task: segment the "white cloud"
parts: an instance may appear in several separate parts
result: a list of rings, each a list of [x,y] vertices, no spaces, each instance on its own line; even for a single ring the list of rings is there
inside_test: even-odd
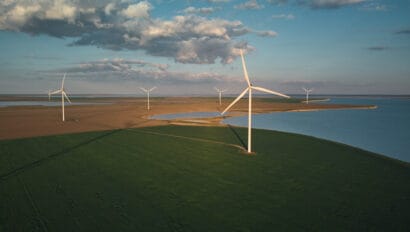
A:
[[[192,7],[189,7],[185,8],[182,12],[186,14],[209,14],[215,12],[215,11],[220,8],[217,8],[209,7],[197,8],[190,6]]]
[[[9,0],[0,2],[0,29],[17,31],[21,30],[21,27],[25,26],[33,21],[56,20],[64,21],[73,24],[80,14],[89,14],[95,12],[95,8],[81,4],[74,0],[44,0],[40,1],[22,0]]]
[[[265,6],[259,4],[257,1],[258,0],[250,0],[248,1],[234,6],[235,9],[240,9],[244,10],[251,9],[261,9]]]
[[[57,0],[55,1],[54,1],[50,8],[48,8],[45,12],[45,18],[50,19],[56,19],[58,20],[67,19],[67,21],[73,23],[75,20],[77,12],[77,8],[64,2],[64,0]]]
[[[267,2],[273,5],[283,5],[287,3],[289,1],[287,0],[267,0]]]
[[[386,5],[373,2],[369,2],[371,3],[366,4],[361,7],[362,10],[371,11],[386,11],[388,10],[388,6]]]
[[[152,8],[150,3],[146,1],[143,1],[136,4],[129,5],[126,9],[124,9],[121,13],[128,18],[148,18],[149,16],[149,12],[151,9]]]
[[[256,34],[263,37],[276,37],[277,35],[277,33],[273,31],[255,31]]]
[[[237,82],[236,78],[234,78],[216,73],[210,72],[200,72],[196,73],[192,72],[170,71],[169,69],[169,65],[165,64],[152,63],[140,60],[130,60],[119,58],[114,59],[106,59],[95,61],[84,62],[74,66],[52,71],[62,72],[66,72],[70,75],[80,77],[87,79],[120,79],[125,77],[129,79],[134,79],[143,82],[150,82],[154,81],[158,83],[200,83],[223,82]]]
[[[106,5],[104,9],[104,13],[107,15],[111,15],[111,12],[115,10],[116,7],[114,3],[110,3]]]
[[[7,27],[9,27],[13,29],[17,28],[25,24],[30,17],[40,11],[41,7],[39,4],[33,4],[29,5],[15,5],[0,18],[0,29],[7,29]]]
[[[261,36],[275,37],[276,33],[272,31],[256,31],[243,25],[241,21],[233,21],[221,19],[211,19],[190,14],[176,16],[167,20],[150,17],[151,5],[146,1],[135,2],[120,0],[102,0],[94,2],[83,0],[44,0],[40,1],[22,0],[9,0],[0,2],[0,30],[19,31],[35,35],[44,34],[60,38],[67,37],[74,39],[70,46],[95,46],[106,49],[117,50],[141,50],[149,55],[174,58],[175,62],[205,64],[219,62],[224,63],[231,63],[239,54],[239,48],[250,52],[253,48],[239,39],[240,36],[251,33]],[[212,8],[188,8],[186,12],[210,12]]]
[[[106,71],[113,72],[127,72],[131,70],[141,69],[145,69],[149,68],[151,70],[164,71],[168,69],[169,65],[167,64],[163,64],[147,62],[142,60],[130,59],[116,58],[114,59],[106,59],[95,61],[83,62],[74,67],[64,69],[62,71],[74,73],[80,72],[85,73],[89,73]]]
[[[226,3],[232,1],[230,0],[208,0],[208,2],[215,3]]]
[[[247,50],[251,48],[245,43],[239,43],[232,40],[234,38],[252,32],[248,29],[239,21],[230,21],[219,19],[207,19],[202,17],[191,15],[185,16],[177,16],[170,20],[152,20],[148,23],[131,22],[126,24],[127,35],[126,37],[128,45],[137,47],[146,50],[148,54],[159,56],[167,56],[174,57],[175,61],[183,63],[213,63],[219,58],[222,63],[230,63],[239,54],[235,51],[240,48]],[[266,36],[258,33],[255,34]]]
[[[272,15],[272,18],[275,19],[282,19],[291,20],[295,19],[295,16],[292,14],[280,14],[278,15]]]

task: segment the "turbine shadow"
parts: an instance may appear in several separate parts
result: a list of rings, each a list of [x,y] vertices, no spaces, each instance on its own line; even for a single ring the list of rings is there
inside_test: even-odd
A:
[[[99,140],[103,138],[111,135],[117,132],[122,131],[120,130],[112,130],[114,131],[109,131],[109,132],[91,139],[83,142],[76,145],[50,155],[42,158],[33,162],[26,164],[20,167],[14,169],[6,173],[0,175],[0,182],[3,181],[7,180],[9,178],[36,167],[41,165],[46,162],[59,157],[68,153],[76,149],[89,144],[95,141]]]
[[[246,151],[248,148],[244,141],[242,139],[237,131],[229,124],[227,124],[228,128],[231,130],[242,146]]]

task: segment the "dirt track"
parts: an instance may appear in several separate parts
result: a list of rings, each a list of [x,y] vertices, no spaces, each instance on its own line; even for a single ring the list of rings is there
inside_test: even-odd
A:
[[[217,99],[205,98],[181,98],[163,98],[151,99],[151,111],[146,111],[145,99],[138,98],[132,99],[117,99],[103,100],[112,104],[98,105],[83,105],[69,106],[65,108],[66,115],[66,122],[61,122],[61,107],[43,107],[39,106],[27,107],[4,107],[0,108],[0,139],[8,139],[60,134],[79,132],[116,129],[121,128],[144,127],[148,126],[165,125],[170,123],[181,124],[204,125],[220,125],[220,118],[209,119],[204,123],[200,121],[178,120],[171,121],[163,120],[154,120],[148,119],[150,115],[172,113],[195,112],[220,111],[230,103],[233,99],[225,99],[222,103],[221,109],[217,103]],[[260,99],[254,99],[253,109],[254,113],[280,111],[352,108],[365,108],[368,106],[360,106],[317,104],[289,103],[279,103],[267,102]],[[242,100],[231,110],[233,115],[242,114],[247,111],[247,100]]]

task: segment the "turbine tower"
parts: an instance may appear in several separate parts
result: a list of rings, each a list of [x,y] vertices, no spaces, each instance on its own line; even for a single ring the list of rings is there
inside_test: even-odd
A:
[[[252,152],[251,148],[252,142],[251,138],[252,118],[252,90],[257,90],[259,91],[268,93],[287,98],[291,98],[288,96],[280,93],[267,89],[260,87],[256,87],[252,85],[249,79],[245,62],[242,50],[240,50],[240,53],[241,57],[244,76],[248,86],[221,114],[222,115],[224,114],[237,102],[248,92],[249,96],[248,101],[248,143],[247,152],[250,153]]]
[[[51,90],[48,90],[48,101],[52,100],[51,99]]]
[[[215,87],[214,88],[219,94],[219,104],[221,107],[221,96],[223,92],[227,91],[227,89],[224,89],[222,90]]]
[[[309,94],[312,90],[313,92],[313,89],[303,88],[302,88],[306,93],[306,101],[305,101],[307,105],[309,101]]]
[[[146,89],[142,87],[140,87],[141,90],[147,93],[147,110],[150,110],[150,92],[154,90],[155,89],[157,88],[155,86],[150,89]]]
[[[64,107],[65,107],[64,103],[64,99],[65,97],[70,104],[71,104],[71,102],[67,95],[65,90],[64,87],[64,83],[66,75],[66,73],[65,73],[62,80],[61,88],[55,91],[51,92],[49,96],[53,94],[56,94],[61,93],[62,110],[62,120],[64,123],[65,119],[65,114]]]

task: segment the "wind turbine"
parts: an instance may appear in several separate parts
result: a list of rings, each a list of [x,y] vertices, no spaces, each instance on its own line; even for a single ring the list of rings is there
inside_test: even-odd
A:
[[[309,98],[309,94],[312,90],[313,92],[313,89],[303,88],[302,88],[306,93],[306,104],[308,104]]]
[[[150,92],[154,90],[155,89],[157,88],[155,86],[150,89],[146,89],[142,87],[140,87],[141,90],[147,93],[147,110],[150,110]]]
[[[70,104],[71,104],[71,102],[66,93],[64,87],[64,83],[66,75],[66,73],[65,73],[62,80],[61,88],[55,91],[51,92],[49,96],[53,94],[56,94],[61,93],[62,110],[62,120],[64,123],[65,119],[64,102],[64,99],[65,97]]]
[[[237,102],[248,92],[249,96],[248,101],[248,143],[247,152],[251,154],[251,144],[252,146],[251,139],[252,116],[252,90],[257,90],[259,91],[268,93],[287,98],[291,98],[288,96],[280,93],[267,89],[260,87],[256,87],[252,85],[249,79],[245,62],[242,50],[240,50],[240,53],[241,57],[244,76],[248,86],[221,114],[222,115],[224,114]]]
[[[51,99],[51,90],[48,90],[48,101],[52,100]]]
[[[219,94],[219,105],[221,105],[221,96],[223,92],[227,91],[227,89],[222,90],[215,87],[214,88]]]

